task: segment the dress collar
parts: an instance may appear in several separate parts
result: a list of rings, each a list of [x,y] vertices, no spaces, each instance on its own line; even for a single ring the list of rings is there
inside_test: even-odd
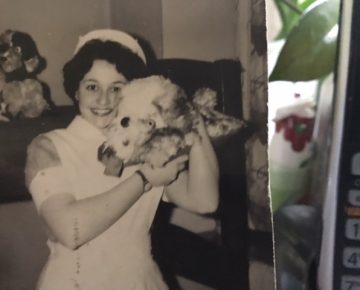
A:
[[[95,141],[103,142],[107,139],[105,137],[99,129],[94,126],[86,120],[81,116],[77,115],[69,125],[66,129],[73,134],[78,136],[84,139]]]

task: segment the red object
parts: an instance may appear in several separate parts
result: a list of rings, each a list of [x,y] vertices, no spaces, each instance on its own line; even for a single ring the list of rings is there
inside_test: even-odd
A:
[[[276,132],[279,133],[283,128],[284,132],[284,140],[291,142],[292,148],[295,151],[299,152],[303,150],[307,142],[311,141],[314,125],[314,119],[310,118],[300,117],[294,114],[284,118],[276,121]]]

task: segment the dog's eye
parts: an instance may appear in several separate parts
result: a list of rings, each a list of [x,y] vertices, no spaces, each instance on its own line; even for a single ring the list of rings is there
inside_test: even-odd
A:
[[[120,123],[122,127],[126,128],[128,127],[130,122],[130,118],[129,117],[125,117],[121,119]]]
[[[147,125],[151,128],[155,128],[156,124],[156,122],[155,121],[150,119],[151,120],[147,120]]]
[[[15,50],[17,53],[21,53],[21,47],[17,46],[16,48],[15,46]]]

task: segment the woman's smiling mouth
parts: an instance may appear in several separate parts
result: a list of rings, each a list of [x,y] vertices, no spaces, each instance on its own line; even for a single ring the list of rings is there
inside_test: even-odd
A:
[[[113,111],[113,109],[105,108],[107,109],[97,108],[92,108],[90,109],[91,111],[94,115],[102,117],[102,116],[106,116],[110,115]]]

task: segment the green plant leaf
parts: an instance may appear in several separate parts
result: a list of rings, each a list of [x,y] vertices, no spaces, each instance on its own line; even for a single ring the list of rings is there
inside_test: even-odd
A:
[[[300,6],[303,11],[304,11],[311,5],[315,2],[317,1],[315,0],[300,0],[299,3],[299,8]]]
[[[337,41],[337,26],[339,14],[339,0],[330,0],[326,1],[317,1],[305,11],[298,25],[290,33],[281,51],[274,69],[269,79],[271,81],[281,80],[292,81],[306,81],[320,78],[328,74],[333,70],[334,66]]]
[[[286,38],[295,25],[296,26],[304,10],[316,0],[274,0],[275,5],[276,5],[280,15],[281,19],[282,26],[280,31],[276,39],[281,39]]]

